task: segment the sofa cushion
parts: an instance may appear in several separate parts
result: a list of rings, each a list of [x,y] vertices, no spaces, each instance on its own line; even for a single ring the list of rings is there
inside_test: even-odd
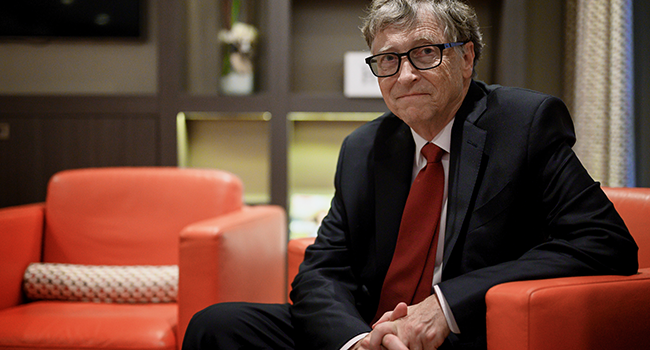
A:
[[[176,350],[177,303],[147,304],[116,304],[41,300],[0,311],[0,349],[19,349],[70,350],[74,349],[137,350],[153,349],[164,350]]]
[[[100,266],[48,263],[32,263],[27,268],[24,275],[23,286],[27,298],[33,300],[53,300],[84,301],[118,303],[151,303],[172,302],[176,301],[178,289],[178,266]]]

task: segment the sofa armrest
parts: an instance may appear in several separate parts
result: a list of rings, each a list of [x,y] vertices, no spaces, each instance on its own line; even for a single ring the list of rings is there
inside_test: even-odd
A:
[[[287,290],[288,294],[290,293],[293,280],[298,273],[300,264],[303,262],[306,248],[310,245],[314,243],[316,237],[308,237],[304,238],[298,238],[290,240],[288,244],[288,248],[287,277],[288,277],[287,282],[288,283]]]
[[[505,283],[491,288],[486,295],[487,313],[487,337],[488,349],[493,350],[554,349],[641,349],[650,344],[650,333],[647,328],[650,323],[650,268],[646,268],[631,276],[587,276]]]
[[[0,286],[0,309],[22,304],[22,281],[25,270],[29,263],[41,261],[41,254],[44,218],[44,204],[31,204],[29,205],[19,206],[0,209]]]
[[[267,205],[246,207],[239,211],[188,226],[181,232],[180,239],[179,274],[179,328],[179,344],[182,340],[185,330],[194,313],[214,303],[236,301],[271,303],[286,303],[286,262],[287,228],[286,215],[282,207]]]

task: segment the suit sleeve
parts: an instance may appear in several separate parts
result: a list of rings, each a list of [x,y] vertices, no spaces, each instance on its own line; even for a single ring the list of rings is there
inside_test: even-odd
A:
[[[485,332],[485,295],[490,287],[504,282],[581,275],[608,274],[633,274],[638,270],[637,248],[622,220],[597,183],[589,175],[572,150],[574,139],[573,128],[567,109],[560,100],[549,97],[542,100],[534,111],[525,136],[526,144],[516,144],[509,146],[521,150],[521,164],[515,166],[515,170],[491,169],[497,155],[488,156],[484,180],[478,186],[490,186],[489,176],[514,177],[510,198],[502,201],[508,204],[500,215],[510,218],[502,222],[496,219],[478,224],[472,222],[478,214],[474,212],[469,214],[467,231],[461,233],[466,246],[457,257],[462,270],[453,277],[438,284],[452,310],[461,332],[478,335]],[[488,256],[490,252],[473,250],[466,242],[484,242],[483,247],[490,247],[489,241],[502,241],[512,251],[528,245],[518,257],[493,264],[480,265],[481,255]],[[463,263],[472,253],[480,257],[473,258],[474,266]],[[535,212],[520,215],[522,209]],[[526,220],[517,221],[522,215]]]
[[[293,302],[291,312],[295,331],[296,349],[338,349],[355,336],[371,330],[357,310],[355,300],[360,297],[359,284],[351,270],[346,213],[340,193],[341,187],[341,172],[346,170],[346,142],[344,142],[340,153],[335,180],[336,193],[332,201],[330,210],[321,226],[315,243],[306,250],[305,260],[292,284],[291,298]]]

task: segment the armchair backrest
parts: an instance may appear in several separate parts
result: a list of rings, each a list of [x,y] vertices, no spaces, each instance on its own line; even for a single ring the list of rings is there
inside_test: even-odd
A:
[[[50,179],[45,206],[45,228],[43,248],[43,261],[50,262],[101,265],[167,265],[178,264],[179,232],[188,224],[214,217],[242,208],[242,182],[235,176],[224,171],[154,167],[146,168],[96,168],[64,171],[56,174]]]
[[[630,232],[634,238],[639,248],[639,268],[645,268],[650,267],[650,188],[603,188],[608,197],[613,203],[615,207],[625,222]]]

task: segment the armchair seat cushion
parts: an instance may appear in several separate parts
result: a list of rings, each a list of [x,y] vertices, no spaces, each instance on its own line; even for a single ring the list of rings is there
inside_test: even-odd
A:
[[[155,349],[176,350],[176,343],[177,303],[155,304],[118,304],[83,302],[53,301],[37,301],[0,311],[0,349],[18,348],[62,350],[67,349],[114,349],[124,350]]]

